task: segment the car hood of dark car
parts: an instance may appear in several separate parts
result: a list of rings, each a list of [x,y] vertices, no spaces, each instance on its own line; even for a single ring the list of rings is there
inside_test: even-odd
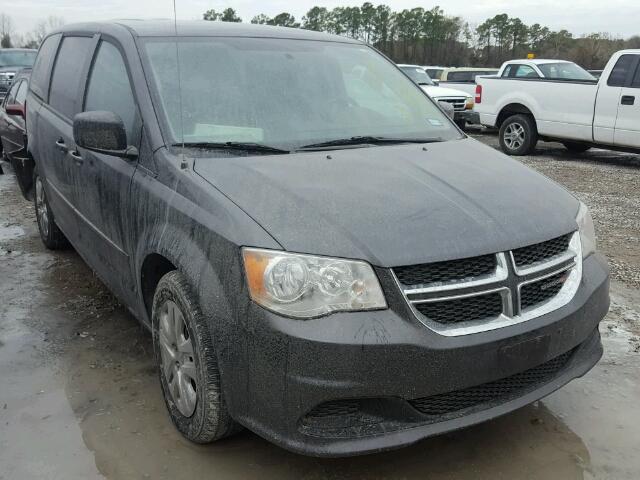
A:
[[[223,158],[196,158],[195,171],[227,196],[265,229],[287,251],[366,260],[375,265],[386,267],[462,258],[508,250],[544,241],[577,230],[576,215],[580,204],[569,192],[544,176],[471,138],[425,145],[402,145],[280,155]]]

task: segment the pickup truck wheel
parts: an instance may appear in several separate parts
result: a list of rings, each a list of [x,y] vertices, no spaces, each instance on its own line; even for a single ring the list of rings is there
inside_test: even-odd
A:
[[[36,170],[34,172],[34,182],[35,190],[34,201],[36,217],[39,231],[41,239],[47,249],[56,250],[67,248],[70,244],[55,222],[55,219],[47,198],[43,180]]]
[[[533,151],[538,141],[538,134],[534,119],[531,116],[518,114],[507,118],[500,127],[499,135],[499,139],[502,150],[509,155],[527,155]]]
[[[591,147],[590,145],[578,142],[563,142],[564,147],[570,152],[575,153],[583,153],[589,150]]]
[[[199,304],[184,275],[177,271],[168,272],[160,281],[153,298],[152,315],[155,357],[158,363],[160,380],[165,402],[172,421],[178,430],[189,440],[199,444],[209,443],[234,433],[240,429],[228,413],[220,380],[220,375],[209,327],[200,309]]]
[[[467,122],[464,120],[459,120],[455,121],[456,125],[462,130],[465,130],[466,128]]]

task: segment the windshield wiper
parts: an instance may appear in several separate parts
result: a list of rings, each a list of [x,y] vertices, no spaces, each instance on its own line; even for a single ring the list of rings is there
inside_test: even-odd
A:
[[[392,144],[415,143],[419,143],[417,144],[440,142],[444,140],[440,137],[432,138],[402,138],[371,136],[355,136],[349,138],[339,139],[302,146],[298,151],[321,149],[344,146],[373,144],[374,145]]]
[[[291,151],[261,144],[249,142],[236,142],[231,141],[227,142],[195,142],[175,143],[171,146],[180,147],[207,149],[240,150],[242,151],[281,154],[287,154]]]

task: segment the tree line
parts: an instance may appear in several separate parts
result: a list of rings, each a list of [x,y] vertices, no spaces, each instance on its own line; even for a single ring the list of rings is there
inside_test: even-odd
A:
[[[65,23],[63,18],[51,16],[46,19],[39,22],[33,30],[23,35],[16,33],[14,27],[13,21],[11,17],[4,13],[0,13],[0,48],[38,48],[40,44],[49,32],[54,29],[61,27]]]
[[[272,25],[320,31],[357,38],[373,45],[397,62],[427,65],[495,67],[505,61],[532,53],[539,58],[554,58],[571,60],[589,69],[602,69],[614,51],[626,48],[640,48],[640,36],[623,39],[601,32],[576,37],[565,29],[556,31],[536,23],[527,26],[521,19],[504,13],[496,15],[477,25],[472,25],[461,17],[448,15],[439,6],[428,10],[420,7],[395,11],[385,4],[376,5],[366,1],[359,7],[338,7],[331,9],[314,6],[298,21],[291,13],[283,12],[273,17],[261,13],[251,19],[251,23]],[[238,22],[243,21],[232,7],[221,11],[209,10],[202,15],[205,20]]]
[[[359,6],[329,8],[314,6],[299,20],[286,11],[272,17],[262,14],[257,15],[251,19],[251,23],[297,28],[326,32],[356,38],[373,45],[398,63],[410,63],[426,65],[496,67],[506,60],[525,56],[530,52],[541,58],[559,58],[571,60],[589,69],[602,69],[612,53],[623,48],[640,48],[640,35],[624,39],[600,32],[577,37],[565,29],[556,31],[536,23],[528,25],[518,18],[504,13],[496,15],[479,24],[473,25],[458,16],[447,15],[441,7],[426,9],[419,7],[394,12],[388,5],[366,2]],[[10,15],[0,13],[0,43],[3,48],[14,47],[36,48],[50,30],[64,24],[63,18],[51,17],[38,23],[34,30],[24,35],[16,35]],[[219,11],[209,10],[203,14],[203,20],[234,22],[243,22],[233,8],[227,8]]]

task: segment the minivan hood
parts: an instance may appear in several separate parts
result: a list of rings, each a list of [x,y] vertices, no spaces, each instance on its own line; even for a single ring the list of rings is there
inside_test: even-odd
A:
[[[283,155],[222,158],[197,158],[194,170],[226,195],[265,229],[285,250],[331,256],[362,259],[378,266],[387,267],[461,258],[508,250],[544,241],[575,230],[579,202],[562,187],[518,162],[470,138],[421,146],[414,144]]]

